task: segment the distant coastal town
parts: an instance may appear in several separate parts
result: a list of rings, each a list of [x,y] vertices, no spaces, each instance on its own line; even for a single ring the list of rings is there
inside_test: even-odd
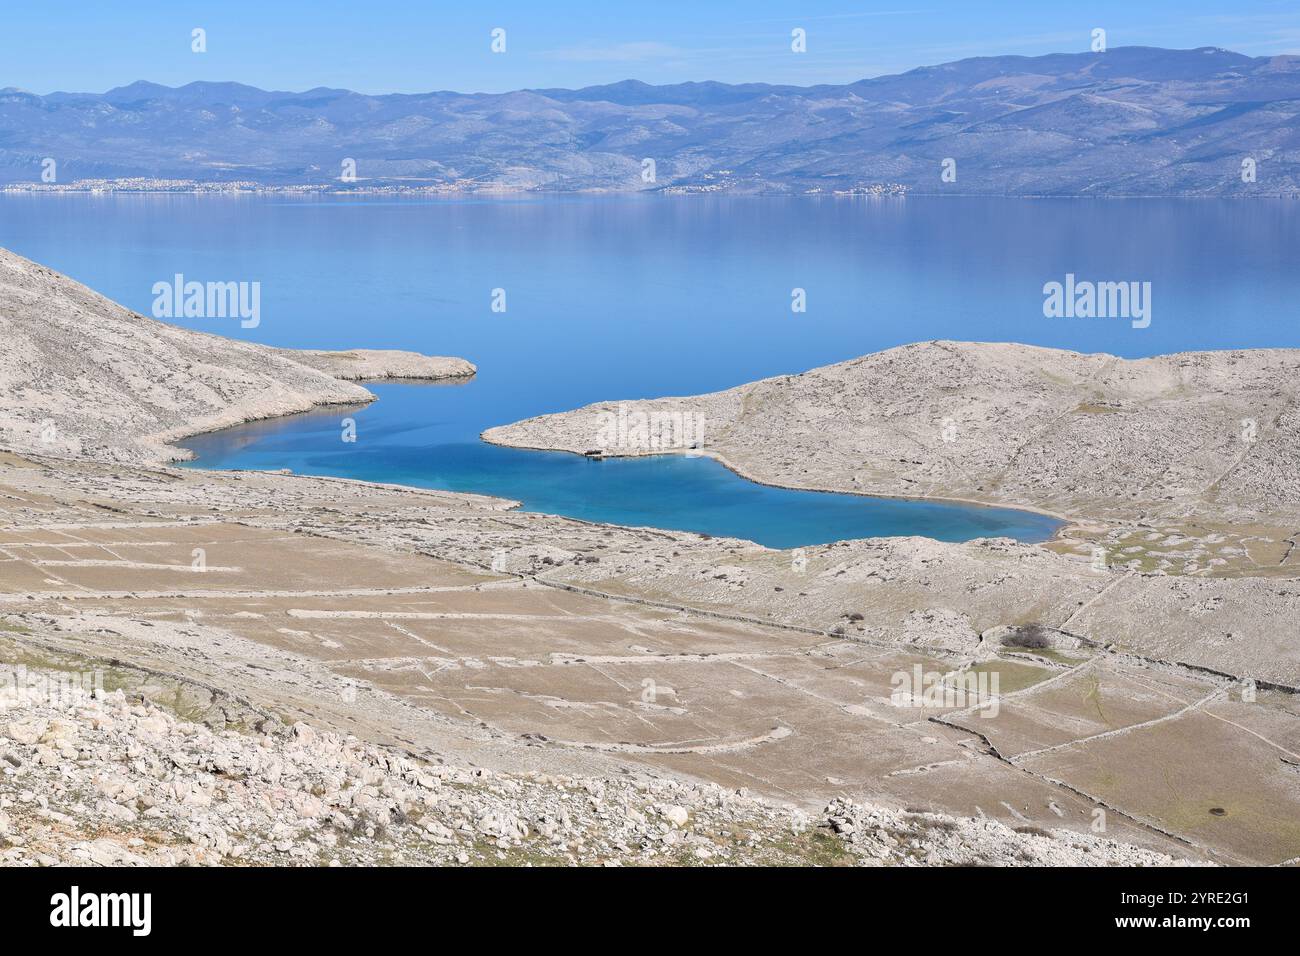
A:
[[[351,183],[342,186],[326,183],[278,185],[268,185],[249,180],[225,181],[216,182],[185,179],[166,179],[146,177],[116,179],[85,179],[67,183],[44,183],[26,182],[3,184],[0,189],[4,193],[75,193],[79,194],[138,193],[226,194],[231,193],[270,194],[312,194],[336,192],[361,193],[400,193],[435,194],[483,191],[483,184],[454,183],[417,186],[397,185],[359,185]],[[495,187],[495,191],[516,191],[506,187]]]
[[[554,191],[540,185],[522,185],[464,180],[446,183],[415,185],[398,184],[318,183],[271,185],[249,180],[211,181],[134,177],[114,179],[84,179],[66,183],[17,182],[0,185],[0,193],[54,194],[166,193],[171,194],[257,194],[302,195],[336,194],[429,196],[475,194],[510,194]],[[722,180],[692,184],[680,184],[647,191],[671,195],[684,195],[714,193],[753,193],[755,186],[734,180]],[[909,187],[899,183],[871,183],[846,189],[826,190],[819,187],[808,188],[793,194],[808,195],[863,196],[901,196],[909,193]],[[607,189],[570,190],[565,191],[609,192]],[[772,191],[770,184],[764,184],[756,191]]]

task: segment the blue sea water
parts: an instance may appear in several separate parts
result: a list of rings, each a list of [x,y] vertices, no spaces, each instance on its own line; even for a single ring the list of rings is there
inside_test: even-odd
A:
[[[196,465],[267,469],[285,467],[304,474],[333,475],[520,499],[527,509],[593,521],[690,530],[714,535],[746,537],[772,547],[791,547],[873,535],[917,534],[953,542],[1003,534],[1030,541],[1049,538],[1060,522],[1026,511],[789,490],[743,480],[709,458],[674,455],[598,461],[567,453],[502,448],[462,435],[463,425],[483,384],[472,381],[464,386],[371,384],[380,401],[360,411],[320,410],[277,421],[255,423],[187,440],[184,444],[199,455]],[[356,418],[357,442],[341,442],[343,417]]]
[[[899,344],[936,338],[1021,342],[1134,357],[1182,350],[1300,345],[1300,205],[1286,201],[1169,200],[811,199],[689,197],[563,198],[492,200],[301,199],[277,196],[0,196],[0,244],[70,275],[123,304],[149,315],[156,281],[260,281],[261,324],[246,330],[234,319],[177,319],[189,327],[276,345],[313,348],[400,348],[470,358],[481,371],[468,385],[375,385],[379,401],[356,412],[358,442],[340,442],[340,411],[318,412],[192,439],[201,467],[280,468],[501,495],[522,500],[526,508],[581,518],[742,536],[776,547],[868,535],[916,533],[952,541],[994,533],[1041,540],[1055,527],[1050,519],[1018,511],[788,491],[748,483],[708,459],[679,457],[593,462],[569,455],[496,448],[477,441],[483,428],[598,401],[693,394],[835,362]],[[1071,273],[1081,280],[1151,282],[1151,325],[1137,330],[1125,319],[1048,319],[1043,316],[1043,285]],[[806,290],[807,312],[790,311],[794,288]],[[505,289],[507,312],[491,311],[494,289]]]

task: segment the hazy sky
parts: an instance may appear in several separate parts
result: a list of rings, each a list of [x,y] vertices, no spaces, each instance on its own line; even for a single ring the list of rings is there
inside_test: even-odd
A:
[[[575,87],[632,78],[658,83],[706,79],[804,84],[842,82],[970,56],[1087,50],[1093,27],[1106,28],[1109,45],[1221,46],[1252,55],[1300,52],[1300,4],[1293,0],[1252,0],[1060,3],[1049,0],[980,3],[969,0],[893,0],[889,2],[770,2],[766,0],[534,0],[513,3],[368,0],[220,0],[73,0],[55,5],[10,0],[0,13],[0,84],[44,93],[56,90],[101,91],[142,78],[174,86],[195,80],[235,80],[265,88],[299,90],[317,86],[345,87],[366,92],[492,91],[551,86]],[[208,52],[191,52],[191,30],[206,29]],[[791,30],[806,30],[807,53],[791,53]],[[491,30],[506,30],[506,53],[491,53]]]

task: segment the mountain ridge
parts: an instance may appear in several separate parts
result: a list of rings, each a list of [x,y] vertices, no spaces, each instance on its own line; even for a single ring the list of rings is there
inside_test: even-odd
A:
[[[1300,192],[1300,56],[1252,57],[1215,47],[1180,50],[1124,46],[1101,53],[979,57],[836,85],[801,86],[697,81],[657,86],[633,79],[578,89],[534,88],[498,93],[439,91],[374,95],[329,87],[272,92],[240,83],[197,81],[173,88],[141,80],[100,93],[0,91],[0,184],[40,183],[44,160],[55,159],[58,186],[81,180],[145,179],[345,189],[402,187],[442,191],[659,191],[760,193],[895,192],[1009,195],[1294,195]],[[1242,174],[1246,158],[1257,164],[1253,181]],[[345,160],[355,161],[356,178],[351,180]]]

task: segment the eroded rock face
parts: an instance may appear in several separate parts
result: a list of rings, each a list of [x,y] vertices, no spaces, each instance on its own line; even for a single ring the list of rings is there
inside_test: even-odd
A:
[[[384,863],[465,864],[506,861],[529,864],[836,862],[869,864],[955,863],[1129,865],[1170,863],[1166,856],[1070,832],[1018,833],[996,823],[908,813],[836,801],[816,816],[707,784],[696,785],[657,777],[592,778],[538,773],[512,774],[432,763],[300,723],[270,732],[214,731],[123,693],[98,690],[56,707],[29,698],[6,698],[0,730],[0,862],[10,865],[172,865],[191,864],[358,865]]]

